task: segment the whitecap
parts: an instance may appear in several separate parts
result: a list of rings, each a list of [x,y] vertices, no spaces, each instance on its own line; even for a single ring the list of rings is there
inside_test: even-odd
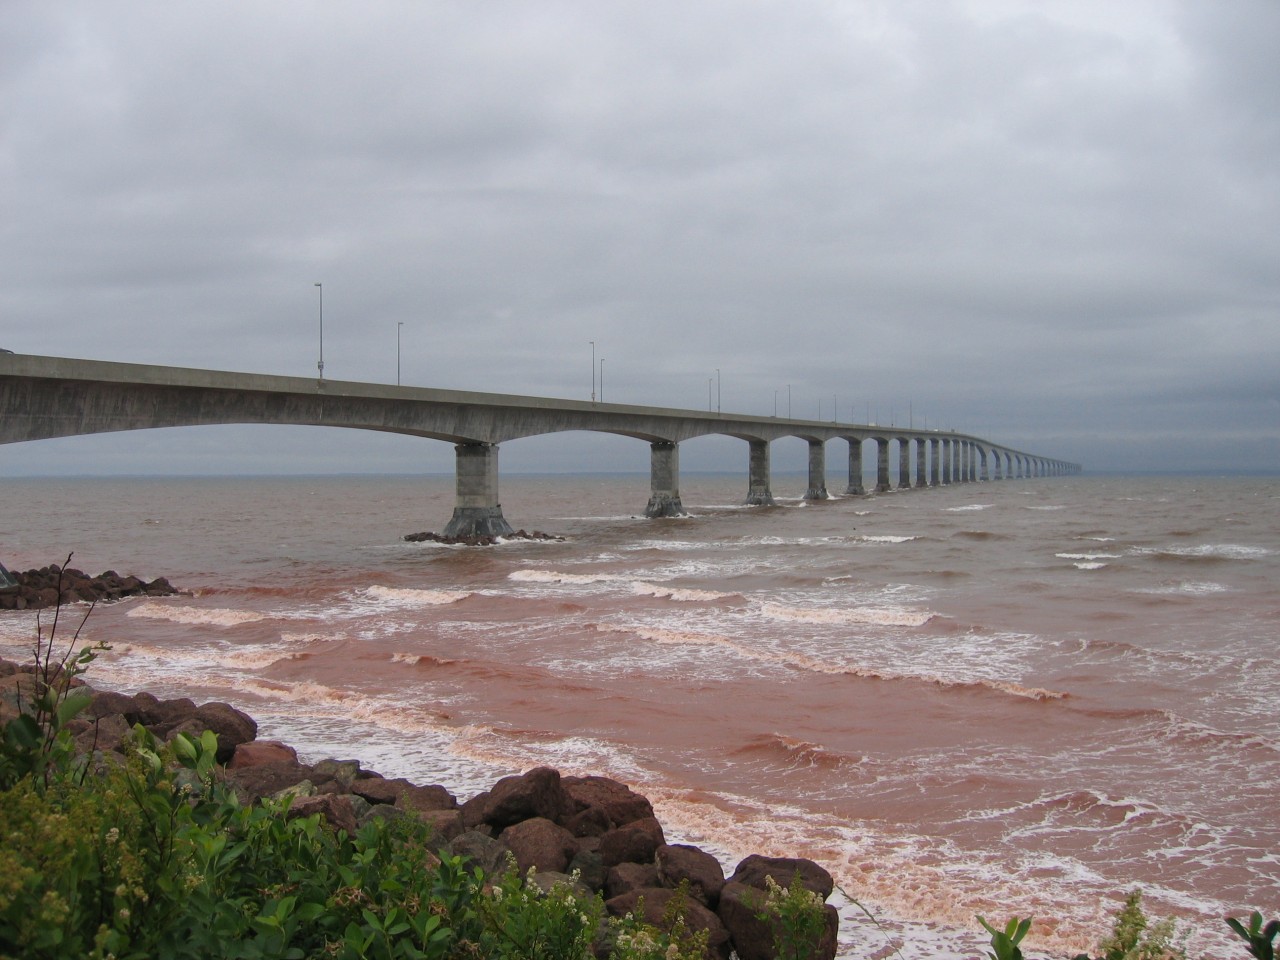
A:
[[[170,605],[153,602],[148,602],[132,607],[126,616],[162,620],[189,625],[214,626],[229,627],[247,623],[257,622],[267,619],[267,614],[251,611],[220,608],[206,608]]]
[[[681,588],[661,586],[641,581],[637,581],[632,584],[633,593],[640,596],[650,596],[680,601],[714,601],[736,596],[735,594],[689,588]]]
[[[403,606],[434,605],[442,605],[454,603],[472,595],[469,591],[453,591],[412,588],[397,588],[375,585],[362,592],[370,598],[392,604]]]
[[[901,607],[871,606],[847,607],[819,607],[807,608],[791,607],[775,603],[764,603],[761,608],[761,614],[772,619],[815,624],[859,624],[885,626],[916,627],[922,626],[935,616],[932,612],[908,609]]]

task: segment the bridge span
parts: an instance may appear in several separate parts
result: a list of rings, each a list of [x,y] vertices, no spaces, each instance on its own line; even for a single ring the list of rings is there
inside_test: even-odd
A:
[[[968,482],[1075,474],[1080,465],[1005,447],[971,435],[944,431],[755,416],[596,402],[0,353],[0,444],[115,431],[209,424],[284,424],[341,427],[399,433],[454,443],[456,458],[456,499],[453,515],[443,532],[449,536],[501,536],[514,532],[502,513],[498,492],[498,453],[501,442],[530,436],[580,430],[619,434],[650,443],[651,452],[651,495],[644,514],[649,517],[683,516],[679,490],[679,443],[705,435],[732,435],[748,444],[748,505],[772,505],[769,444],[780,437],[799,437],[809,444],[808,500],[827,499],[825,459],[827,440],[840,439],[848,444],[847,495],[863,495],[863,443],[875,442],[876,491],[892,490],[890,447],[896,443],[898,489]]]

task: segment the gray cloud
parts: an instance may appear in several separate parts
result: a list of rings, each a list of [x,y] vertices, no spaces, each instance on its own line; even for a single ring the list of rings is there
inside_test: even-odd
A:
[[[110,5],[82,3],[9,3],[0,48],[0,345],[25,352],[299,374],[315,370],[317,279],[324,282],[327,374],[339,379],[393,380],[397,323],[402,323],[406,383],[581,397],[590,392],[590,340],[596,340],[610,400],[700,408],[719,368],[725,408],[767,414],[790,385],[795,415],[906,413],[1100,468],[1131,468],[1139,447],[1151,466],[1277,468],[1276,380],[1280,189],[1274,167],[1280,133],[1280,70],[1269,47],[1280,17],[1273,3],[1040,3],[595,4],[549,3]],[[211,457],[233,469],[312,469],[308,439],[275,443],[277,464],[241,452],[232,431],[131,438],[130,462],[158,469]],[[512,459],[550,465],[556,445],[636,470],[628,441],[563,438],[513,445]],[[388,463],[417,463],[422,444],[341,436],[326,440],[343,468],[362,469],[375,442]],[[33,470],[65,448],[33,445],[18,458]],[[1202,442],[1239,427],[1257,439],[1240,447]],[[431,443],[421,462],[448,465],[448,448]]]

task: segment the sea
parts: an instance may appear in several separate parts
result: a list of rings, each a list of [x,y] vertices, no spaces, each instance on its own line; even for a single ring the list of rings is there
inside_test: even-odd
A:
[[[646,520],[647,475],[503,476],[503,511],[513,526],[564,538],[474,548],[403,540],[405,534],[442,529],[453,510],[452,476],[0,478],[0,561],[19,571],[66,560],[84,570],[166,578],[188,594],[64,610],[58,635],[110,643],[88,676],[98,687],[231,702],[259,720],[260,736],[293,743],[305,759],[354,758],[385,775],[445,785],[464,801],[502,776],[540,765],[621,779],[652,800],[671,840],[712,850],[729,871],[747,853],[811,857],[837,878],[841,958],[971,958],[985,955],[978,918],[1034,917],[1027,955],[1064,958],[1094,947],[1129,890],[1140,888],[1150,917],[1177,917],[1192,957],[1241,957],[1222,918],[1280,909],[1280,478],[1082,476],[985,482],[804,502],[805,476],[774,476],[775,507],[744,507],[745,475],[682,476],[685,519]],[[0,615],[0,656],[25,657],[50,614]]]

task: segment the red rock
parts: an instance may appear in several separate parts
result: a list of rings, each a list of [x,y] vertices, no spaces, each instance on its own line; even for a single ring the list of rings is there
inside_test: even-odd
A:
[[[289,820],[320,814],[323,820],[335,829],[345,831],[350,837],[356,833],[357,827],[355,813],[348,796],[337,794],[325,794],[305,797],[294,797],[286,813]]]
[[[679,887],[682,882],[688,881],[690,895],[715,911],[725,881],[723,869],[715,857],[691,845],[663,845],[656,850],[655,859],[658,877],[662,886],[674,889]]]
[[[591,808],[599,808],[607,818],[611,826],[619,827],[635,821],[654,817],[654,812],[651,803],[644,797],[618,781],[599,776],[563,777],[562,787],[570,802],[570,815],[579,814]]]
[[[510,826],[501,833],[498,839],[507,846],[515,857],[522,877],[532,866],[539,872],[549,872],[563,873],[577,851],[577,846],[572,835],[568,831],[545,818],[535,817]]]
[[[766,886],[765,878],[770,875],[779,886],[789,887],[798,873],[801,882],[806,888],[818,894],[825,900],[830,896],[834,887],[834,882],[829,872],[813,861],[800,858],[774,858],[751,854],[739,863],[730,881],[764,890]]]
[[[567,802],[558,771],[547,767],[539,767],[520,775],[503,778],[491,789],[484,807],[483,820],[498,830],[534,817],[542,817],[554,822],[560,819]]]
[[[619,917],[637,911],[643,900],[643,909],[638,915],[647,922],[662,929],[670,931],[672,924],[667,916],[668,906],[673,899],[681,895],[671,889],[650,887],[634,890],[606,901],[606,908],[611,916]],[[729,933],[717,915],[695,900],[686,897],[681,910],[687,928],[695,933],[706,930],[708,934],[707,957],[728,960],[732,946]]]
[[[234,770],[274,763],[297,763],[297,754],[294,748],[279,741],[270,740],[266,741],[256,740],[238,744],[225,768]]]
[[[728,932],[739,960],[774,960],[776,954],[774,949],[775,937],[778,932],[775,920],[759,918],[764,909],[766,895],[762,889],[730,881],[724,887],[721,893],[717,915]],[[826,925],[823,935],[811,956],[815,960],[834,960],[837,944],[838,914],[834,907],[825,903],[823,909]]]
[[[600,837],[599,852],[606,868],[624,862],[647,863],[653,862],[657,849],[666,842],[660,822],[653,818],[647,818],[610,831]]]

